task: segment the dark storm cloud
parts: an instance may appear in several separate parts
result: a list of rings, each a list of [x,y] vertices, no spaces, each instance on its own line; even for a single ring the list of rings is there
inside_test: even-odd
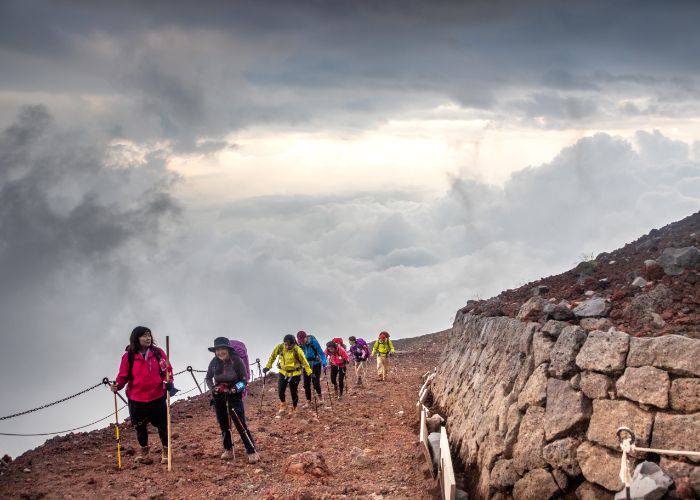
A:
[[[541,112],[557,120],[556,126],[590,125],[597,118],[624,117],[635,113],[634,104],[615,106],[612,100],[644,96],[652,100],[674,100],[697,111],[700,34],[693,23],[700,13],[700,4],[689,2],[658,4],[643,2],[591,2],[572,4],[557,2],[227,2],[179,3],[175,9],[171,2],[8,2],[3,2],[0,26],[0,62],[6,70],[0,77],[0,91],[30,91],[61,95],[67,109],[86,105],[78,97],[82,92],[111,99],[83,112],[107,129],[136,141],[172,139],[179,151],[193,149],[202,138],[220,142],[226,133],[252,125],[315,125],[322,120],[324,127],[370,127],[394,114],[433,107],[450,99],[467,108],[490,111],[493,118],[527,118]],[[612,101],[603,113],[595,113],[593,101]],[[656,107],[655,115],[675,112],[667,107]],[[515,108],[510,105],[515,99],[523,104]]]

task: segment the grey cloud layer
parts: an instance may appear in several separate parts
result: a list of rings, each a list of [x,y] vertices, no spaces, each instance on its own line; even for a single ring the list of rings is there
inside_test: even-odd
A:
[[[470,296],[487,296],[523,281],[568,268],[581,253],[609,250],[654,227],[684,216],[700,208],[700,165],[689,158],[689,147],[655,132],[638,132],[636,148],[627,141],[602,134],[582,140],[561,152],[551,163],[517,173],[501,188],[457,178],[448,194],[432,200],[407,191],[358,193],[339,197],[279,196],[244,200],[211,208],[181,208],[171,192],[176,180],[156,154],[140,158],[136,151],[110,145],[98,135],[59,126],[42,107],[27,108],[0,137],[0,245],[2,341],[0,360],[4,376],[21,377],[21,381],[0,387],[0,414],[44,402],[113,373],[130,328],[139,323],[151,326],[158,337],[173,336],[175,365],[204,366],[209,356],[204,347],[221,333],[247,341],[253,355],[263,355],[281,335],[303,328],[322,336],[357,334],[370,337],[383,328],[401,337],[449,326],[454,311]],[[101,416],[103,403],[97,395],[70,408],[15,422],[3,430],[28,430],[34,422],[69,427],[79,414],[87,420]],[[28,359],[42,370],[23,371]],[[2,445],[16,451],[27,443]]]
[[[118,135],[137,140],[172,139],[180,150],[195,150],[198,138],[218,138],[230,131],[252,125],[293,125],[366,128],[393,115],[453,100],[466,107],[484,111],[496,122],[519,120],[526,126],[559,128],[607,122],[636,114],[656,116],[697,116],[700,111],[699,69],[700,35],[693,24],[700,14],[700,6],[693,2],[667,2],[662,5],[644,2],[589,2],[573,6],[554,2],[474,2],[467,3],[436,2],[214,2],[173,6],[168,2],[97,3],[33,3],[4,1],[0,18],[0,62],[6,70],[0,77],[0,91],[47,92],[60,96],[67,112],[86,107],[84,95],[104,102],[88,104],[85,118]]]

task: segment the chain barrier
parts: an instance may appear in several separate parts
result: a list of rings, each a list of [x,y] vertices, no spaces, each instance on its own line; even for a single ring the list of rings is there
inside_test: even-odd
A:
[[[0,436],[19,436],[23,437],[40,436],[47,436],[54,435],[71,432],[85,428],[103,421],[109,418],[114,416],[114,412],[111,412],[107,415],[99,419],[84,425],[70,429],[52,432],[40,433],[4,433],[0,432]],[[127,405],[123,405],[118,411],[120,411],[127,407]]]
[[[72,399],[88,392],[104,384],[106,379],[108,384],[110,382],[105,378],[100,381],[100,382],[81,391],[56,401],[45,404],[41,406],[24,411],[0,417],[0,421],[6,420],[38,411]],[[173,376],[182,374],[189,371],[201,373],[206,373],[206,370],[196,370],[189,367],[174,374]]]
[[[25,415],[56,405],[74,398],[93,390],[102,385],[107,385],[111,382],[105,377],[100,382],[67,397],[43,405],[35,408],[1,417],[0,421],[2,421]],[[114,415],[114,411],[109,414],[97,420],[81,426],[70,429],[52,432],[40,433],[4,433],[0,432],[0,436],[21,436],[25,437],[38,436],[49,436],[71,432],[91,426],[107,419]],[[199,370],[187,365],[187,368],[173,374],[173,377],[188,372],[193,376],[196,386],[186,391],[178,393],[178,396],[182,396],[195,390],[199,389],[200,394],[203,393],[199,383],[194,376],[194,373],[207,373],[207,370]],[[253,363],[249,363],[249,366],[258,366],[258,371],[260,371],[260,360],[256,359]],[[117,410],[120,411],[128,406],[127,403]],[[251,381],[255,379],[255,374],[251,373]],[[123,401],[125,399],[118,394]]]
[[[5,420],[24,415],[44,409],[66,401],[86,393],[104,384],[101,380],[100,382],[79,392],[56,401],[49,403],[43,405],[32,409],[1,417],[0,416],[0,421]]]

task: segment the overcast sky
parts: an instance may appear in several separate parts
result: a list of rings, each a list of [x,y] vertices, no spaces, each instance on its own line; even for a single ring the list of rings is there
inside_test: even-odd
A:
[[[468,298],[483,297],[571,267],[585,254],[611,250],[650,230],[700,210],[700,5],[696,2],[470,2],[251,2],[0,2],[0,376],[0,416],[41,404],[114,376],[131,328],[142,323],[152,328],[158,342],[171,335],[175,369],[207,366],[212,338],[222,335],[247,341],[253,358],[266,356],[282,335],[304,329],[323,339],[354,334],[370,339],[385,328],[397,338],[445,329]],[[85,423],[109,413],[111,397],[102,388],[70,403],[29,416],[1,422],[0,432],[45,432]],[[42,440],[0,437],[0,452],[18,453]],[[186,378],[177,383],[185,390],[193,385]]]

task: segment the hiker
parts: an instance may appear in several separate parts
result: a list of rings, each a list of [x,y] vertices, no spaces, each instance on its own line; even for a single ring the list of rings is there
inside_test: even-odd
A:
[[[226,461],[234,458],[231,430],[231,423],[235,426],[245,447],[249,463],[256,463],[259,459],[255,447],[253,438],[246,422],[243,400],[243,394],[247,386],[248,378],[245,364],[227,338],[219,337],[214,340],[214,346],[207,349],[211,352],[215,352],[215,357],[210,362],[205,379],[207,386],[212,392],[212,404],[215,409],[216,417],[222,433],[224,451],[220,457]]]
[[[370,350],[365,340],[361,338],[357,338],[354,336],[350,336],[349,339],[350,349],[350,353],[352,356],[355,364],[354,366],[357,385],[362,385],[362,379],[366,366],[366,361],[370,356]]]
[[[157,347],[150,328],[138,326],[132,330],[126,351],[122,357],[116,381],[110,387],[115,394],[125,386],[131,420],[135,428],[140,449],[135,458],[136,463],[149,464],[154,462],[149,456],[148,435],[147,426],[149,422],[157,429],[162,444],[161,463],[166,464],[168,455],[166,390],[173,385],[170,381],[166,386],[166,369],[172,381],[172,369],[164,351]]]
[[[309,376],[314,377],[312,370],[302,350],[297,343],[293,335],[289,334],[284,336],[283,343],[277,345],[272,352],[267,364],[263,371],[266,374],[270,369],[275,358],[278,358],[278,368],[279,372],[278,387],[278,394],[280,402],[278,413],[280,415],[284,414],[287,410],[285,394],[287,386],[289,386],[292,402],[292,407],[290,415],[296,412],[298,401],[298,387],[301,377],[302,370]]]
[[[383,330],[379,335],[378,339],[374,344],[371,355],[377,354],[377,368],[378,380],[385,381],[387,373],[389,369],[389,356],[394,356],[394,347],[389,337],[389,333]]]
[[[313,335],[309,335],[304,331],[297,332],[297,340],[312,370],[313,377],[303,373],[303,382],[305,394],[307,401],[303,407],[309,407],[311,403],[312,397],[311,387],[313,382],[313,388],[322,404],[323,400],[320,380],[321,372],[327,365],[327,359],[324,352],[317,340]]]
[[[334,391],[337,399],[341,399],[344,391],[344,383],[346,372],[346,367],[350,360],[346,352],[341,345],[333,341],[328,341],[325,353],[331,366],[331,381],[334,387]]]

